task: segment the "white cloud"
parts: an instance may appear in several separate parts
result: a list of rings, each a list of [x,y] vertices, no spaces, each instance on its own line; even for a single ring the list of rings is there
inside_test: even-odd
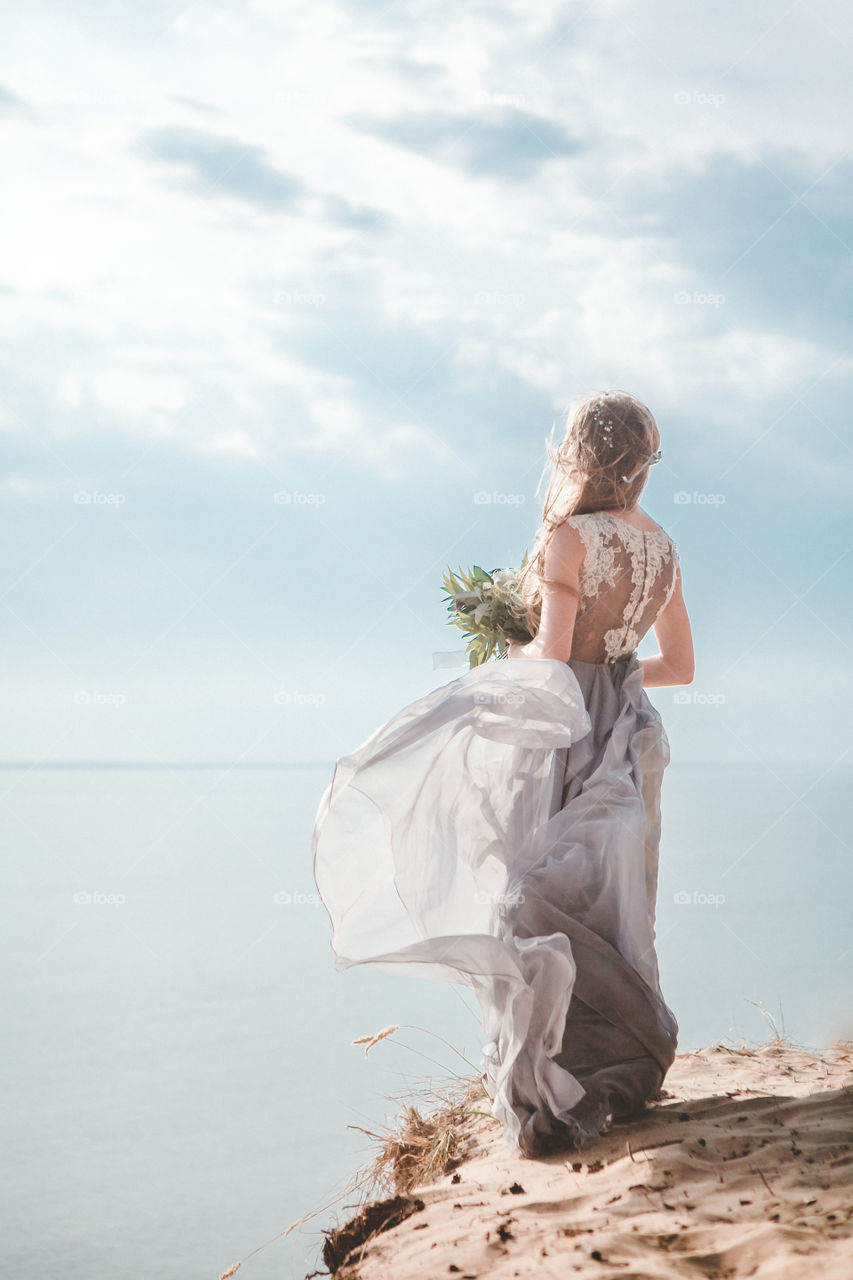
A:
[[[417,404],[375,409],[371,370],[338,372],[349,325],[406,330],[417,373],[442,349],[461,373],[505,371],[560,406],[573,394],[575,380],[629,382],[672,402],[701,399],[736,432],[731,400],[768,397],[822,373],[839,353],[763,322],[750,325],[743,308],[676,307],[673,292],[697,285],[688,253],[618,211],[640,177],[700,173],[722,155],[778,165],[780,156],[816,178],[848,143],[850,13],[839,3],[734,5],[689,15],[672,0],[642,6],[622,0],[590,7],[516,3],[415,8],[405,13],[320,3],[303,22],[295,5],[159,7],[123,31],[56,15],[52,29],[34,17],[11,37],[12,92],[32,106],[8,115],[8,164],[16,172],[16,199],[7,205],[0,278],[18,292],[1,300],[0,325],[21,400],[50,388],[56,428],[92,430],[87,405],[109,416],[102,428],[170,435],[190,450],[218,450],[265,459],[288,450],[318,449],[387,466],[395,451],[440,461],[443,446],[433,425],[417,423]],[[530,182],[468,173],[459,148],[428,156],[352,127],[355,117],[459,116],[462,139],[515,106],[582,141],[581,153],[552,158]],[[289,208],[262,208],[237,188],[196,190],[181,164],[145,156],[144,138],[178,126],[254,149],[265,173],[294,177],[306,193]],[[389,218],[389,234],[363,233],[324,218],[330,196]],[[340,307],[340,281],[352,288],[346,313]],[[821,93],[805,100],[821,67]],[[320,368],[326,334],[330,368]],[[842,362],[831,377],[850,376]]]
[[[185,407],[190,397],[185,379],[159,375],[145,371],[121,369],[115,369],[107,372],[97,373],[92,377],[92,394],[95,401],[103,408],[114,414],[140,417],[149,415],[155,412],[174,413]]]

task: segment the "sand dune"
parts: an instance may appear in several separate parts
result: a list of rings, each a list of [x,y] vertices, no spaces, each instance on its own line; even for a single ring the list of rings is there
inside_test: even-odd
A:
[[[587,1276],[648,1280],[659,1277],[756,1277],[760,1280],[853,1280],[853,1044],[844,1042],[822,1052],[776,1043],[756,1049],[717,1046],[678,1056],[666,1079],[662,1097],[637,1120],[616,1125],[594,1148],[532,1160],[508,1152],[496,1121],[486,1115],[467,1118],[462,1160],[452,1171],[394,1201],[372,1201],[370,1232],[334,1272],[337,1280],[415,1280]],[[398,1225],[378,1231],[388,1207],[397,1209]]]

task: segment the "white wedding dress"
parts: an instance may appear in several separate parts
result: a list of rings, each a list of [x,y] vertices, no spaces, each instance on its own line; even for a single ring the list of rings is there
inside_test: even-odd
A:
[[[679,555],[665,531],[643,532],[613,513],[595,512],[569,518],[586,545],[570,661],[515,659],[490,661],[420,698],[374,732],[354,753],[340,760],[320,802],[313,835],[314,876],[332,923],[332,949],[337,970],[358,964],[468,985],[480,1004],[484,1026],[483,1080],[509,1146],[534,1156],[560,1145],[585,1147],[597,1141],[612,1117],[630,1116],[656,1095],[676,1053],[678,1023],[661,995],[654,937],[662,779],[670,749],[660,716],[645,694],[636,647],[667,603],[675,586]]]

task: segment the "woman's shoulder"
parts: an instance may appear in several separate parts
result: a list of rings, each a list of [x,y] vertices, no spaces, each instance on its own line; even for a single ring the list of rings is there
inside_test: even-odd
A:
[[[673,540],[666,530],[641,509],[637,508],[635,513],[640,519],[636,521],[627,519],[620,513],[608,510],[597,510],[575,514],[567,517],[564,522],[572,526],[583,536],[585,531],[595,528],[614,528],[618,531],[625,531],[638,534],[647,533],[658,534],[672,542]]]

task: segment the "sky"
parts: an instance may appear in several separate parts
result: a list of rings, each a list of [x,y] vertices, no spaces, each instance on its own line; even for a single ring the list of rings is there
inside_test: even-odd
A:
[[[853,314],[852,10],[841,0],[786,4],[560,3],[539,0],[439,3],[50,4],[35,0],[0,32],[0,134],[6,187],[0,241],[0,404],[3,632],[1,762],[330,762],[348,753],[401,708],[464,672],[461,637],[447,625],[441,581],[447,567],[517,565],[539,525],[546,440],[574,398],[608,387],[632,392],[654,411],[664,457],[651,471],[641,504],[677,541],[697,658],[693,684],[648,692],[664,719],[675,763],[850,765]],[[457,651],[455,668],[433,655]],[[639,656],[658,651],[650,633]]]

